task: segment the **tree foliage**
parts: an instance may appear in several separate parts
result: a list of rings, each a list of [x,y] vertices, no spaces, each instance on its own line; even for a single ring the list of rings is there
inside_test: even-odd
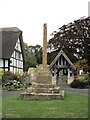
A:
[[[29,46],[29,52],[34,53],[35,53],[35,56],[37,60],[37,64],[42,64],[42,47],[39,45],[35,45],[37,46]]]
[[[31,67],[36,67],[37,64],[41,64],[42,62],[42,47],[40,45],[32,46],[28,46],[28,44],[26,43],[24,43],[25,50],[27,62],[26,63],[24,66],[24,71],[26,71]]]
[[[31,67],[36,67],[37,63],[37,61],[34,53],[26,52],[26,57],[27,61],[25,65],[24,66],[24,71],[26,71]]]
[[[55,51],[60,51],[60,49],[63,49],[64,51],[70,59],[74,62],[75,62],[80,59],[88,59],[88,65],[90,65],[90,32],[89,27],[90,29],[89,25],[90,27],[90,17],[86,17],[88,18],[81,18],[70,23],[66,25],[64,25],[58,29],[58,33],[57,31],[55,31],[51,34],[51,38],[48,43],[48,48],[50,52],[55,53],[51,55],[55,55],[54,54],[57,52]],[[53,57],[51,56],[51,60]]]
[[[75,65],[78,70],[83,69],[84,72],[87,72],[88,70],[87,59],[81,59],[83,60],[78,60],[75,64]]]

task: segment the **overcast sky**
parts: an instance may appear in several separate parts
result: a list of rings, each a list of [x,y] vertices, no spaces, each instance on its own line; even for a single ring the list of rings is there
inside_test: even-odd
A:
[[[88,1],[90,0],[0,0],[0,28],[5,27],[17,27],[23,31],[23,36],[24,42],[28,43],[28,45],[33,45],[40,44],[42,47],[43,39],[43,24],[46,23],[47,23],[47,38],[49,41],[50,35],[53,31],[57,31],[59,27],[60,28],[63,25],[78,19],[81,17],[86,16],[87,18],[88,14]]]

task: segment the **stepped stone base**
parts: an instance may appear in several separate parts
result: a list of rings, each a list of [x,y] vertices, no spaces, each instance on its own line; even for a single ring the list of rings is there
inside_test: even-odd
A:
[[[64,98],[63,93],[62,91],[61,95],[59,92],[59,94],[53,93],[30,93],[32,94],[28,93],[22,93],[20,97],[22,98],[20,99],[29,100],[38,99],[43,100],[50,99],[63,98]]]
[[[32,85],[32,87],[27,89],[27,91],[23,93],[21,93],[21,97],[20,95],[21,99],[47,99],[60,98],[64,98],[64,90],[60,90],[60,87],[54,86],[56,85],[46,84],[47,85],[43,84],[36,84]]]
[[[42,70],[44,69],[40,70],[36,69],[35,71],[36,71],[34,78],[36,75],[36,77],[32,83],[32,87],[28,89],[27,90],[27,91],[23,93],[22,92],[20,96],[21,98],[22,99],[47,99],[60,98],[64,98],[64,91],[59,89],[61,88],[59,87],[57,87],[56,84],[52,84],[52,77],[49,70]]]

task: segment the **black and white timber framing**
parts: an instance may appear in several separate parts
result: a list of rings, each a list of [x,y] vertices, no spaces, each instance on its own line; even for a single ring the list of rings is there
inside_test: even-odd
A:
[[[64,79],[66,79],[66,83],[69,84],[74,80],[74,72],[76,69],[76,67],[74,65],[67,56],[64,52],[65,51],[61,50],[52,62],[49,67],[50,70],[52,74],[52,77],[56,77],[56,81],[57,85],[59,82],[59,78],[60,80],[62,76],[66,76],[68,77]],[[63,77],[62,80],[64,81]],[[61,80],[60,81],[61,83]]]
[[[1,71],[3,69],[6,71],[10,70],[11,72],[15,74],[17,71],[20,73],[21,76],[23,73],[23,65],[25,62],[25,53],[23,41],[22,35],[22,31],[15,27],[13,28],[2,28],[0,32],[2,32],[2,34],[1,33],[0,35],[2,35],[2,57],[0,54],[0,67]],[[0,37],[1,38],[1,36]]]

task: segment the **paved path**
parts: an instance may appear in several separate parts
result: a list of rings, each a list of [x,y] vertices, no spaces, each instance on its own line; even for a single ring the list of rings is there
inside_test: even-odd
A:
[[[20,90],[18,91],[3,91],[2,94],[2,98],[6,97],[10,95],[19,94],[25,92],[27,90]]]
[[[70,94],[74,94],[72,93],[77,94],[88,96],[88,89],[75,89],[68,86],[61,86],[61,89],[63,89]],[[27,90],[21,90],[19,91],[4,91],[2,92],[2,96],[3,98],[8,96],[11,95],[15,94],[19,94],[26,91]]]
[[[72,88],[68,86],[61,86],[61,89],[63,89],[69,93],[70,93],[74,94],[72,93],[77,94],[88,96],[88,89],[78,89]]]

